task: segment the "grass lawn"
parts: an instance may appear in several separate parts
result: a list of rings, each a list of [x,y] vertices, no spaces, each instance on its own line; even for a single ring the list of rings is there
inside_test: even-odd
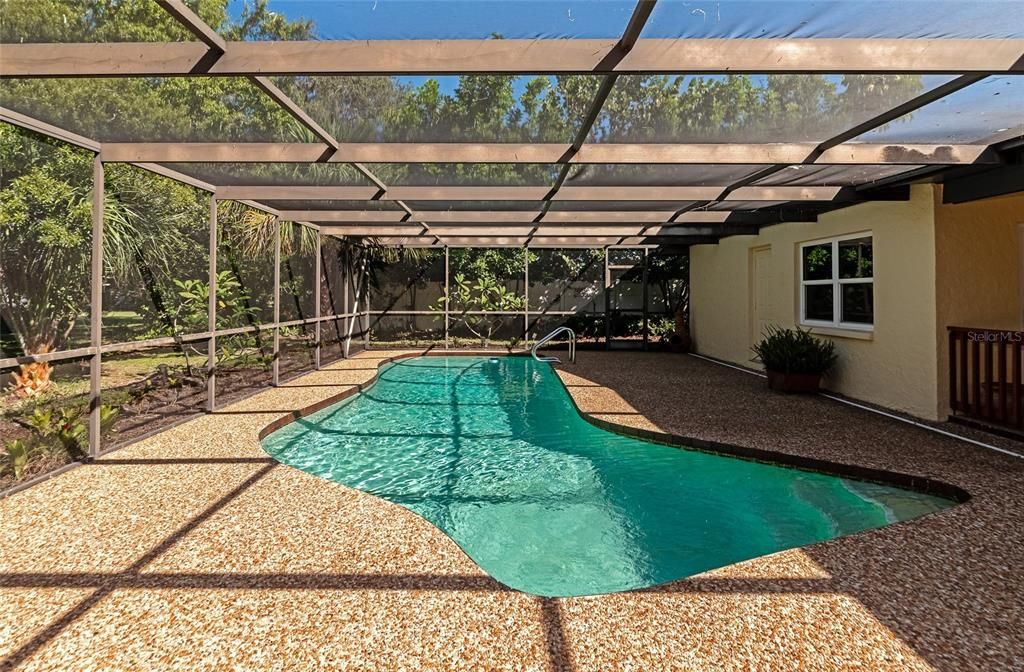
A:
[[[127,310],[105,310],[102,317],[103,327],[103,343],[116,343],[134,340],[138,339],[147,329],[147,324],[142,316],[138,312]],[[69,347],[89,344],[90,317],[87,310],[76,321],[69,338]]]
[[[139,313],[132,311],[104,311],[102,319],[103,323],[103,342],[108,343],[115,343],[134,340],[140,337],[147,329],[147,324]]]
[[[128,355],[113,359],[102,359],[101,376],[104,388],[113,387],[118,387],[145,379],[156,372],[158,366],[165,365],[170,368],[179,367],[184,367],[186,362],[185,357],[179,352],[162,352],[164,353],[139,354],[138,356]],[[205,362],[205,356],[195,355],[190,355],[191,366],[196,367]]]

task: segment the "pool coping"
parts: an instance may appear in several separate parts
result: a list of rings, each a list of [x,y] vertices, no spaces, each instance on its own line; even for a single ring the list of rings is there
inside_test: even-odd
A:
[[[935,479],[898,472],[813,458],[776,451],[627,426],[599,418],[581,409],[561,377],[555,373],[556,378],[562,386],[577,413],[587,422],[606,431],[659,444],[741,459],[899,487],[952,500],[957,505],[971,500],[971,494],[960,487]],[[363,392],[377,383],[382,366],[399,360],[421,357],[465,356],[526,357],[529,353],[497,353],[493,351],[450,350],[415,353],[403,353],[381,359],[373,376],[365,382],[352,384],[346,389],[308,406],[291,411],[263,427],[257,437],[260,442],[272,433],[296,421]]]

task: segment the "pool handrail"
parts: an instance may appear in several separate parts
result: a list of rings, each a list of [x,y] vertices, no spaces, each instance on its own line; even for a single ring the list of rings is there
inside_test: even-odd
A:
[[[536,342],[531,350],[531,354],[537,361],[546,362],[553,362],[560,363],[560,359],[552,356],[540,357],[537,353],[538,349],[543,345],[559,334],[567,332],[569,336],[570,363],[575,363],[576,357],[576,336],[573,330],[566,326],[560,326],[552,331]]]

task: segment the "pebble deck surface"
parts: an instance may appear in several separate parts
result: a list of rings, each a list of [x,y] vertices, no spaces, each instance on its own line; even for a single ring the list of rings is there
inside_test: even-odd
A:
[[[401,351],[368,351],[183,424],[0,501],[0,669],[53,670],[678,670],[1014,670],[1024,659],[1024,487],[1024,462],[821,398],[791,397],[768,392],[759,378],[682,355],[580,352],[578,364],[559,366],[559,373],[582,411],[625,425],[929,477],[967,489],[971,501],[925,518],[753,560],[643,591],[585,598],[545,599],[510,591],[488,577],[439,530],[400,506],[276,463],[261,450],[257,433],[277,418],[373,379],[381,361]]]

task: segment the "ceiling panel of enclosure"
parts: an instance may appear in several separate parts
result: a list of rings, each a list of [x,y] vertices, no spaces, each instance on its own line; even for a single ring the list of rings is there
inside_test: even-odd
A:
[[[549,186],[553,184],[561,167],[557,164],[464,163],[459,164],[443,163],[389,163],[387,164],[367,164],[367,168],[388,185],[397,186],[441,186],[448,185],[471,186]]]
[[[824,166],[802,165],[793,165],[758,180],[753,184],[765,186],[800,186],[823,185],[851,186],[864,185],[883,179],[910,172],[923,166],[905,165],[879,166],[875,165]]]
[[[701,186],[732,183],[767,167],[763,165],[749,164],[704,165],[670,164],[587,164],[572,166],[564,184],[568,186],[619,186],[640,185],[663,186]]]
[[[372,184],[366,176],[350,164],[342,163],[166,163],[165,167],[216,185],[271,185],[324,186],[338,185],[343,186],[368,186]]]
[[[293,39],[356,40],[490,39],[617,39],[625,28],[636,4],[635,0],[347,0],[331,2],[319,0],[269,0],[266,6],[269,10],[303,27],[289,36]],[[233,16],[242,17],[246,2],[233,0],[228,5]],[[250,35],[246,39],[259,39],[260,35]]]
[[[103,142],[289,142],[294,140],[295,120],[268,96],[245,77],[128,77],[124,78],[78,78],[0,79],[0,103],[6,108],[78,134]]]
[[[1010,38],[1024,36],[1024,2],[971,0],[829,0],[668,0],[657,3],[642,34],[642,38]]]
[[[659,0],[642,34],[643,38],[1013,38],[1024,34],[1020,21],[1006,20],[1024,13],[1024,3],[1003,1],[901,0]],[[268,0],[266,8],[294,26],[278,39],[359,40],[485,39],[496,37],[507,39],[617,39],[623,32],[637,3],[633,0],[411,0]],[[245,0],[229,0],[227,19],[238,26],[248,15]],[[268,39],[264,32],[252,29],[236,35],[242,40]],[[213,19],[209,8],[203,18]],[[42,30],[43,18],[36,20]]]
[[[989,76],[990,77],[925,106],[886,125],[867,132],[855,138],[854,142],[879,143],[991,143],[994,137],[1009,132],[1018,136],[1024,133],[1024,75]]]
[[[190,41],[194,39],[190,31],[175,19],[155,0],[135,0],[118,3],[83,2],[83,0],[5,0],[0,9],[3,19],[0,23],[0,43],[69,43]],[[222,17],[213,3],[204,3],[200,10],[202,18],[209,22],[218,22]]]
[[[833,75],[791,74],[682,75],[620,75],[590,133],[589,141],[603,143],[702,143],[706,142],[769,143],[820,142],[880,114],[952,79],[948,76],[896,75]]]
[[[598,75],[443,75],[410,77],[388,76],[294,76],[273,78],[277,85],[341,142],[506,142],[571,143],[602,81]]]

